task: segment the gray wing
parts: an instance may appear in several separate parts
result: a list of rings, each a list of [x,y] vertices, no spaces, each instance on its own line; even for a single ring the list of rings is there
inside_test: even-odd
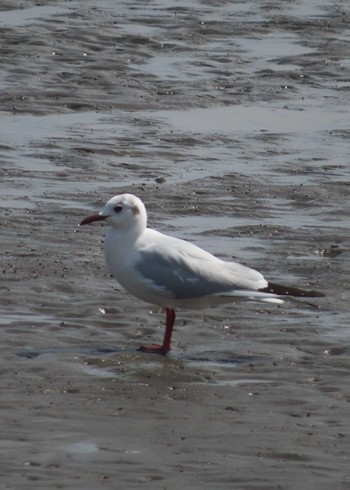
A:
[[[166,291],[173,297],[177,299],[183,299],[198,298],[204,296],[232,292],[236,290],[257,290],[267,284],[262,275],[257,271],[236,263],[222,261],[191,244],[178,240],[181,244],[179,248],[172,249],[155,247],[149,247],[139,251],[138,259],[135,265],[136,270],[147,280],[152,282],[155,287]],[[172,239],[172,245],[176,244],[176,239]]]

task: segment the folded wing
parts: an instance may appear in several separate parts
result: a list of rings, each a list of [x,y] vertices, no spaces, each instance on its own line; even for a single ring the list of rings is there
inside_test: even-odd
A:
[[[178,239],[162,236],[167,239],[159,240],[138,251],[138,259],[135,264],[135,268],[147,281],[152,283],[158,289],[167,291],[171,296],[177,299],[183,299],[198,298],[203,296],[222,295],[227,294],[231,296],[234,291],[255,291],[267,287],[267,282],[259,272],[234,262],[225,262],[189,243]]]

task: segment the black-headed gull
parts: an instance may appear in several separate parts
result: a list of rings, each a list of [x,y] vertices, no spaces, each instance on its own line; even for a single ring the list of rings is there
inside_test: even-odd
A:
[[[277,285],[267,282],[259,272],[235,262],[227,262],[218,258],[189,242],[163,234],[153,229],[147,228],[147,214],[143,202],[136,196],[129,194],[123,194],[111,198],[100,213],[89,216],[79,224],[84,225],[103,220],[109,225],[104,242],[105,259],[112,274],[123,287],[130,293],[144,301],[165,308],[166,316],[166,326],[163,344],[139,347],[142,351],[162,354],[166,354],[170,349],[171,336],[175,319],[175,308],[202,308],[236,300],[251,300],[275,303],[282,303],[280,296],[311,297],[323,297],[322,293]]]

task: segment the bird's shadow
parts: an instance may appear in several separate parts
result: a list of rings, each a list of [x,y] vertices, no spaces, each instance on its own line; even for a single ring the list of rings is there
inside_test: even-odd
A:
[[[25,349],[15,352],[16,356],[28,359],[35,359],[44,355],[52,355],[69,354],[82,355],[92,357],[98,357],[116,354],[135,354],[135,358],[139,359],[139,356],[154,360],[158,359],[161,363],[168,360],[174,360],[207,364],[234,365],[245,363],[250,363],[254,360],[252,355],[232,355],[215,351],[203,352],[188,352],[174,351],[164,356],[158,354],[148,353],[143,353],[135,349],[128,349],[113,347],[98,346],[80,347],[75,346],[73,347],[48,347],[37,349]]]

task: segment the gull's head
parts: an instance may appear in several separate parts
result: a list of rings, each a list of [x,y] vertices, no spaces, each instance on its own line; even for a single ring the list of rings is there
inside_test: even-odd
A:
[[[89,216],[80,223],[80,226],[92,223],[96,221],[105,221],[110,226],[116,229],[121,230],[137,229],[142,231],[146,228],[147,222],[147,216],[145,207],[142,201],[137,197],[131,194],[124,194],[115,196],[108,201],[100,213]]]

